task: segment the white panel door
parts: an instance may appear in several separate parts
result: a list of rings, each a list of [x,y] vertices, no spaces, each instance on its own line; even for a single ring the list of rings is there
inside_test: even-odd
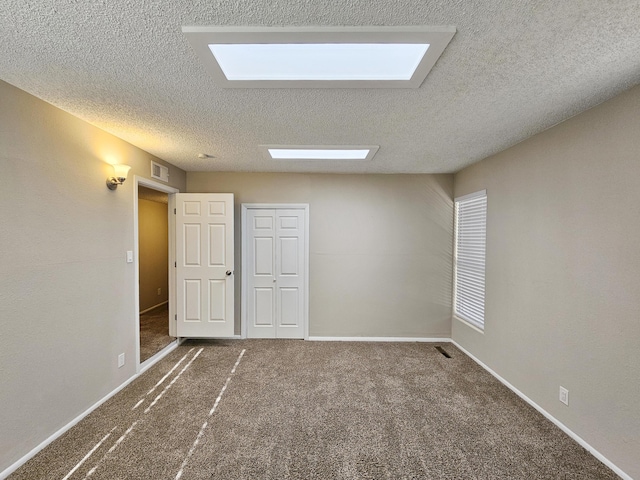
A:
[[[177,337],[210,338],[231,337],[234,333],[234,209],[233,194],[176,194],[176,295]]]
[[[305,225],[304,210],[298,209],[277,209],[276,214],[276,253],[275,257],[276,269],[276,298],[277,338],[304,338],[304,294],[305,264],[304,245]]]
[[[247,334],[249,338],[304,338],[305,300],[305,276],[307,267],[305,263],[305,209],[278,209],[248,208],[245,220],[245,226],[247,290],[246,294],[247,314]]]
[[[248,236],[247,255],[248,290],[247,305],[248,337],[253,338],[276,338],[276,303],[275,240],[275,209],[250,209],[247,213],[245,231]]]

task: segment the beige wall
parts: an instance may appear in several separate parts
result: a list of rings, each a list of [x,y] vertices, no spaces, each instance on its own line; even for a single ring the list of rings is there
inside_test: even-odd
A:
[[[138,219],[139,229],[138,233],[139,251],[139,272],[140,312],[157,305],[168,301],[168,204],[142,199],[138,199]]]
[[[455,196],[487,188],[488,200],[486,290],[486,328],[483,336],[455,319],[451,328],[455,340],[634,478],[640,478],[640,182],[640,86],[612,100],[567,121],[508,150],[461,171],[455,177]],[[570,405],[566,407],[558,401],[559,384],[569,389]]]
[[[640,87],[455,175],[456,196],[487,188],[489,207],[488,227],[486,328],[484,336],[451,318],[452,175],[363,175],[188,173],[170,166],[171,186],[191,192],[230,192],[236,195],[236,273],[241,271],[240,203],[310,203],[310,334],[316,336],[378,336],[445,337],[449,335],[632,476],[639,479],[640,373],[640,250],[638,246],[640,153]],[[2,205],[0,243],[0,472],[135,374],[134,264],[125,264],[125,250],[133,250],[133,175],[149,175],[150,155],[7,84],[0,81],[0,198]],[[133,165],[129,180],[113,193],[104,186],[111,157]],[[569,408],[556,400],[560,383],[571,391]],[[240,274],[236,276],[236,320],[239,333]],[[118,370],[117,355],[124,352],[128,363]]]
[[[236,334],[240,331],[241,240],[240,211],[241,203],[308,203],[310,207],[310,292],[309,333],[314,336],[417,337],[450,337],[452,227],[452,175],[333,175],[311,174],[187,173],[187,191],[194,192],[234,193],[236,208],[236,285]]]
[[[134,250],[133,175],[149,176],[151,155],[5,83],[0,81],[0,201],[2,205],[0,237],[0,472],[6,468],[133,375],[135,371],[135,338],[134,265],[125,263],[125,251]],[[111,174],[107,159],[117,159],[133,167],[128,180],[114,192],[106,189],[105,180]],[[170,165],[171,185],[184,190],[186,173]],[[126,353],[126,366],[117,369],[117,355]]]

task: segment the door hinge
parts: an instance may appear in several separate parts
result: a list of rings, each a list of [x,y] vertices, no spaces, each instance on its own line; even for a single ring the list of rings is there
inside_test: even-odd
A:
[[[177,262],[174,262],[174,268],[177,268]]]
[[[174,315],[174,320],[177,321],[177,314]]]
[[[178,213],[176,212],[176,208],[174,208],[174,214]]]

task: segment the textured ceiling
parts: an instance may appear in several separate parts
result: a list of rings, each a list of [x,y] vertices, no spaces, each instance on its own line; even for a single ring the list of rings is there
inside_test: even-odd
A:
[[[139,185],[138,188],[138,199],[146,200],[158,203],[168,204],[168,194],[164,192],[159,191]]]
[[[415,0],[192,0],[0,0],[0,78],[186,170],[417,173],[450,173],[497,152],[640,83],[640,2],[636,0],[571,0],[563,1],[463,0],[437,1]],[[215,86],[181,31],[182,25],[219,26],[349,26],[454,25],[458,31],[420,89],[408,90],[348,89],[222,89]],[[278,162],[263,159],[257,147],[261,144],[319,144],[380,145],[380,151],[370,163]],[[200,151],[216,156],[212,159],[197,159]]]

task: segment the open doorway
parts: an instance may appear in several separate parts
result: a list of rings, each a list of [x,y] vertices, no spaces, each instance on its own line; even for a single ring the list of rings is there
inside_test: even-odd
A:
[[[136,337],[138,365],[144,369],[161,357],[160,352],[167,352],[170,346],[175,346],[176,339],[170,334],[170,319],[173,314],[174,299],[173,280],[170,274],[174,259],[172,253],[173,248],[172,233],[174,226],[172,211],[172,194],[178,190],[147,179],[136,177],[135,184],[135,241],[137,265],[136,272]]]
[[[144,362],[170,344],[174,340],[169,335],[169,314],[168,247],[169,234],[168,227],[168,193],[155,190],[139,184],[138,189],[138,241],[139,283],[139,313],[140,362]]]

